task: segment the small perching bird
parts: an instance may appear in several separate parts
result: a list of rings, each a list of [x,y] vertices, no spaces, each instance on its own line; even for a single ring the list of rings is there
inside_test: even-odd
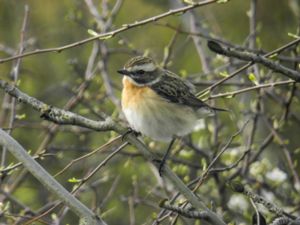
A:
[[[122,109],[129,124],[133,130],[141,133],[155,140],[162,141],[171,142],[167,152],[168,153],[174,140],[174,138],[184,136],[192,132],[199,119],[204,116],[217,110],[224,111],[225,110],[212,107],[197,98],[193,93],[193,85],[171,72],[160,67],[149,57],[138,56],[131,59],[125,64],[123,69],[117,71],[124,76],[123,79],[122,102]]]

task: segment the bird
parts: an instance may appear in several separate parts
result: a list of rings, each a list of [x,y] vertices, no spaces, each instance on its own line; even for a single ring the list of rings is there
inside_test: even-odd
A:
[[[196,97],[194,93],[194,89],[193,85],[176,74],[159,66],[152,58],[143,56],[136,56],[127,61],[122,69],[116,71],[123,76],[122,82],[123,86],[121,97],[122,110],[129,124],[131,129],[148,137],[157,141],[170,142],[169,146],[166,153],[161,162],[160,174],[168,154],[176,138],[184,136],[192,132],[199,119],[216,111],[227,111],[224,109],[216,108],[208,105]]]

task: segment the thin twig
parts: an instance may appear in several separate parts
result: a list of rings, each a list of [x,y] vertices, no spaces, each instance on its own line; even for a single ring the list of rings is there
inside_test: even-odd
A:
[[[172,9],[167,12],[139,21],[133,22],[135,23],[124,24],[119,28],[112,31],[107,32],[98,34],[92,37],[76,42],[59,47],[50,48],[44,49],[39,49],[10,57],[2,59],[0,59],[0,63],[2,63],[10,61],[19,58],[21,58],[33,55],[45,53],[50,52],[55,52],[59,53],[67,49],[68,49],[82,45],[95,40],[106,40],[111,38],[120,33],[128,30],[134,28],[147,24],[154,22],[169,16],[184,13],[195,8],[204,6],[210,4],[215,3],[219,0],[206,0],[193,4],[192,4],[176,9]]]
[[[234,77],[241,72],[253,65],[254,65],[254,62],[249,62],[232,73],[228,76],[218,81],[212,85],[198,93],[197,96],[199,96],[203,95],[208,92],[210,92],[218,86],[228,80]],[[276,54],[280,54],[283,51],[299,43],[300,42],[300,38],[297,39],[286,44],[270,52],[263,55],[263,57],[268,57],[272,56]]]
[[[199,219],[208,220],[209,218],[207,214],[207,212],[203,211],[199,211],[187,209],[183,209],[182,207],[177,207],[179,206],[172,205],[165,201],[164,201],[160,203],[160,207],[161,207],[166,209],[177,213],[188,218],[194,218]]]
[[[174,45],[176,41],[178,33],[176,32],[175,32],[172,37],[168,44],[164,49],[164,55],[161,65],[163,66],[161,67],[166,69],[170,60],[172,56],[172,51],[175,45]]]
[[[219,54],[240,59],[245,61],[249,61],[253,63],[259,63],[271,69],[275,72],[278,72],[296,81],[296,82],[300,82],[300,74],[299,72],[284,66],[269,59],[268,59],[264,56],[258,54],[254,54],[249,52],[243,52],[230,48],[226,48],[222,47],[219,43],[213,41],[209,41],[208,43],[208,47],[213,51]]]
[[[207,49],[205,45],[205,41],[201,38],[193,35],[192,38],[199,57],[201,62],[202,71],[205,73],[210,73],[212,69],[211,68],[211,64],[210,66],[211,61],[207,53],[208,50]],[[203,21],[201,21],[200,17],[199,19],[195,13],[195,12],[192,11],[189,13],[190,19],[190,28],[192,33],[205,33],[203,30],[204,30],[203,25]],[[208,30],[206,33],[209,33]]]
[[[202,184],[207,177],[210,172],[210,171],[213,167],[216,162],[220,157],[228,148],[229,146],[236,137],[241,134],[247,125],[249,121],[246,121],[238,131],[231,136],[227,142],[213,159],[210,163],[206,169],[202,174],[202,175],[197,184],[194,188],[193,191],[199,190],[198,189]]]
[[[82,127],[90,128],[99,131],[104,131],[113,130],[114,124],[110,118],[103,121],[93,121],[84,117],[75,114],[69,111],[63,110],[46,104],[22,92],[15,87],[0,79],[0,88],[4,89],[7,93],[16,98],[19,102],[23,102],[32,106],[36,110],[41,113],[41,117],[48,120],[58,124],[71,125],[78,125]]]
[[[245,121],[247,122],[243,124],[242,128],[238,130],[235,134],[233,134],[224,146],[220,151],[213,159],[208,166],[204,172],[203,172],[201,177],[194,180],[196,181],[192,182],[193,184],[196,183],[196,184],[192,191],[195,193],[203,183],[204,181],[213,169],[213,167],[216,162],[223,153],[227,150],[229,146],[232,142],[244,129],[248,123],[248,121]],[[187,200],[182,206],[183,210],[188,204]],[[177,194],[174,198],[175,201]]]
[[[88,128],[100,131],[109,130],[113,130],[121,134],[125,133],[125,129],[117,125],[109,118],[105,121],[94,121],[78,115],[74,113],[53,107],[51,108],[46,104],[32,97],[31,97],[6,83],[0,80],[0,87],[4,89],[7,93],[28,104],[36,110],[41,112],[46,113],[47,119],[50,119],[59,124],[70,124]],[[173,183],[195,208],[199,208],[208,212],[211,222],[215,225],[226,225],[219,217],[219,216],[207,208],[204,203],[199,200],[191,190],[187,188],[183,182],[172,172],[170,168],[166,166],[164,169],[164,175]],[[148,150],[143,143],[142,143],[132,134],[128,134],[130,135],[126,135],[125,139],[138,148],[149,161],[156,162],[155,159],[156,159],[155,155]],[[158,167],[159,167],[159,164],[154,164]],[[49,114],[50,111],[54,114]]]
[[[107,224],[98,217],[84,205],[80,201],[75,198],[60,184],[51,176],[47,173],[45,169],[42,167],[34,160],[32,158],[19,143],[17,143],[14,139],[1,129],[0,130],[0,144],[5,147],[20,161],[21,161],[28,170],[46,187],[75,212],[82,218],[87,222],[92,225],[102,225]]]
[[[296,217],[286,212],[281,208],[278,206],[273,202],[269,201],[263,197],[257,194],[253,193],[250,189],[245,187],[243,184],[237,182],[234,182],[230,183],[231,186],[234,191],[245,195],[251,199],[256,203],[261,204],[271,212],[272,212],[279,216],[284,216],[288,217],[292,219],[296,219]]]
[[[28,17],[29,11],[29,6],[27,5],[25,5],[24,10],[24,16],[22,25],[20,33],[20,40],[18,54],[22,54],[24,50],[24,45],[25,35],[27,24]],[[21,62],[21,58],[20,58],[16,60],[16,61],[13,65],[11,73],[11,76],[13,81],[13,85],[16,85],[18,81],[19,77],[20,66]],[[9,120],[8,127],[13,127],[16,115],[16,99],[12,97],[11,102],[10,116]],[[5,166],[6,156],[6,151],[5,147],[2,151],[1,162],[0,166],[3,167]],[[11,134],[12,130],[11,128],[10,130],[6,133]]]
[[[128,142],[124,143],[115,150],[104,159],[95,169],[86,176],[80,180],[80,181],[74,190],[70,193],[72,196],[76,194],[85,183],[97,172],[104,166],[105,166],[108,161],[120,151],[129,144],[127,143]],[[33,218],[24,225],[28,225],[37,220],[43,217],[51,212],[61,204],[63,202],[59,202],[45,212]]]
[[[1,177],[6,176],[4,175],[18,168],[23,165],[20,161],[19,163],[16,163],[12,165],[9,165],[8,167],[1,169],[0,170],[0,180],[1,178]],[[44,157],[53,156],[55,155],[51,154],[50,154],[48,153],[43,152],[37,155],[31,157],[36,160],[37,159],[43,159]]]
[[[251,91],[260,89],[265,88],[278,86],[290,84],[294,84],[297,83],[293,80],[286,80],[284,81],[280,81],[272,83],[262,84],[257,85],[255,86],[242,89],[235,91],[223,93],[221,93],[214,95],[209,96],[206,100],[217,98],[225,97],[226,98],[232,98],[239,94],[244,93]]]
[[[97,54],[95,54],[95,45],[89,57],[89,62],[85,72],[85,79],[76,89],[75,93],[67,102],[63,108],[65,110],[71,110],[79,103],[92,80],[95,74],[92,70],[92,66],[89,66],[90,62],[94,61]],[[54,138],[59,128],[58,124],[50,124],[48,127],[47,132],[37,149],[35,153],[36,154],[38,154],[44,150],[47,146]],[[12,192],[19,186],[20,186],[20,183],[24,181],[23,177],[27,174],[26,170],[22,170],[18,177],[13,179],[12,184],[10,188],[11,193]],[[103,112],[101,117],[106,118],[105,114]]]
[[[114,145],[120,141],[122,136],[117,136],[117,137],[108,142],[92,151],[80,157],[73,160],[69,163],[60,171],[53,176],[56,177],[60,175],[73,165],[78,162],[91,156],[100,151],[102,152],[105,151],[113,145]]]
[[[257,207],[254,201],[250,198],[251,205],[252,205],[255,211],[256,217],[256,225],[261,225],[260,222],[260,215]]]
[[[287,163],[288,167],[291,172],[291,173],[293,177],[295,187],[296,186],[300,184],[300,179],[298,174],[296,170],[296,167],[290,152],[287,147],[285,142],[282,136],[279,134],[278,129],[275,129],[269,120],[264,117],[263,116],[263,120],[274,136],[279,143],[280,146],[283,153],[286,158]]]
[[[118,153],[130,143],[126,142],[122,144],[106,157],[101,163],[86,176],[80,180],[80,182],[76,188],[72,192],[72,194],[74,194],[78,191],[81,186],[85,184],[87,180],[88,180],[97,172],[108,163],[108,161]]]

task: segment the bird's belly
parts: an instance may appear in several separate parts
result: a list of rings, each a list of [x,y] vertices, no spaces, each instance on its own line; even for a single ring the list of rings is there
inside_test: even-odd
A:
[[[196,114],[191,108],[173,103],[171,103],[161,99],[150,98],[141,102],[140,104],[133,104],[128,107],[123,107],[124,114],[130,125],[134,130],[138,131],[147,136],[155,140],[164,141],[169,141],[175,136],[183,136],[191,132],[196,124],[197,118]]]

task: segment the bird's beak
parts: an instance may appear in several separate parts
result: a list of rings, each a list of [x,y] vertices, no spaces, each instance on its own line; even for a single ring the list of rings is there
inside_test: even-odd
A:
[[[129,71],[124,69],[119,69],[121,70],[117,70],[117,72],[123,75],[130,75],[130,72]]]

